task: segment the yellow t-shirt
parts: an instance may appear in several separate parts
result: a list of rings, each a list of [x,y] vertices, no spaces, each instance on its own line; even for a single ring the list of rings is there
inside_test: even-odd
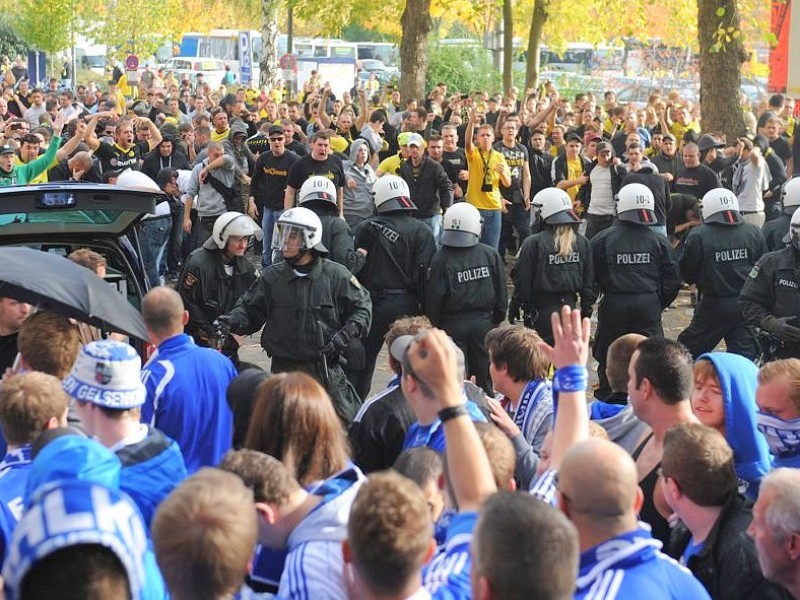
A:
[[[484,161],[487,157],[484,153],[483,157],[477,146],[473,146],[471,151],[466,152],[469,175],[466,198],[468,202],[480,210],[501,210],[503,205],[500,190],[500,175],[495,169],[496,164],[501,164],[508,169],[504,156],[495,150],[491,150],[484,166]],[[493,191],[485,192],[481,190],[484,180],[484,169],[488,169]]]
[[[220,142],[228,138],[230,133],[230,127],[223,132],[219,133],[213,129],[212,129],[210,137],[211,141]]]
[[[403,160],[400,154],[396,154],[386,158],[378,165],[378,169],[381,173],[388,174],[397,175],[398,172]]]
[[[582,158],[578,157],[574,159],[567,159],[567,173],[566,180],[573,180],[582,176],[584,171]],[[566,190],[566,191],[574,203],[577,194],[581,187],[581,185],[574,185]]]
[[[691,122],[684,126],[674,121],[670,128],[670,131],[675,138],[675,144],[679,146],[686,132],[690,130],[693,130],[699,134],[701,131],[699,124],[696,122]]]

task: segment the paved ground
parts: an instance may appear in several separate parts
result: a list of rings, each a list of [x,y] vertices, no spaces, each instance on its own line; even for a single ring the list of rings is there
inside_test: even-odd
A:
[[[675,339],[680,332],[687,326],[691,319],[693,312],[690,302],[690,293],[686,290],[682,290],[678,297],[671,307],[663,313],[665,336]],[[254,363],[269,371],[270,360],[259,344],[260,332],[247,338],[240,352],[240,356],[243,361]],[[372,385],[372,394],[386,386],[392,375],[387,365],[386,350],[384,349],[379,356]],[[590,369],[591,383],[596,383],[596,363],[593,359]],[[592,318],[596,325],[596,317]]]

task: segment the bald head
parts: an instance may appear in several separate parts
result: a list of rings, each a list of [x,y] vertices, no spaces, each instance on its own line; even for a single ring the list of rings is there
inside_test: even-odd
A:
[[[142,314],[146,326],[151,333],[160,338],[166,338],[183,332],[184,318],[184,306],[180,295],[174,290],[165,286],[160,286],[152,289],[146,294],[142,302]]]
[[[559,488],[564,498],[565,511],[581,530],[580,522],[588,519],[596,529],[607,529],[615,535],[618,529],[633,529],[636,525],[636,506],[638,494],[638,478],[635,464],[631,457],[618,445],[603,439],[590,439],[574,446],[566,454],[559,473]]]
[[[92,166],[92,153],[85,151],[81,151],[76,153],[73,157],[68,160],[68,166],[72,169],[90,170]]]

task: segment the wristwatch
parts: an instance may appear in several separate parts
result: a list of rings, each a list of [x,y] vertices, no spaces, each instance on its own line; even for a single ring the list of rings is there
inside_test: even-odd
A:
[[[438,417],[443,424],[447,421],[460,416],[464,416],[469,414],[466,403],[462,403],[462,404],[451,407],[445,408],[438,412]]]

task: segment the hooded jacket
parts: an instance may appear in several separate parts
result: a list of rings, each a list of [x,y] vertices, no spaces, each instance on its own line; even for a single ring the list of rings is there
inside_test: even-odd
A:
[[[280,581],[278,597],[284,600],[337,600],[348,596],[343,574],[342,542],[347,536],[347,525],[351,506],[359,489],[366,479],[359,469],[352,467],[336,474],[310,490],[311,494],[322,497],[321,502],[305,516],[289,535],[287,542],[289,551]]]
[[[630,404],[614,404],[597,400],[589,404],[590,419],[605,429],[610,440],[619,445],[631,455],[634,451],[637,444],[649,427],[636,417]]]
[[[230,127],[230,134],[222,143],[225,153],[233,157],[237,167],[240,171],[246,174],[251,174],[251,167],[255,161],[255,157],[246,142],[246,138],[249,137],[247,124],[243,121],[238,119],[233,121]],[[233,141],[237,135],[244,135],[245,139],[238,144]]]
[[[697,360],[709,360],[714,366],[723,398],[725,426],[725,436],[734,453],[735,468],[740,484],[740,489],[744,494],[753,499],[757,498],[761,479],[771,470],[771,460],[768,445],[764,437],[757,429],[756,418],[757,407],[755,401],[758,369],[751,361],[739,355],[723,352],[713,352],[701,355]]]
[[[162,140],[156,147],[144,157],[140,171],[155,181],[159,172],[164,168],[181,169],[189,170],[192,168],[187,157],[184,152],[177,147],[177,142],[170,138]],[[173,143],[173,151],[169,156],[165,157],[160,154],[160,146],[165,142]]]
[[[121,472],[122,465],[118,457],[95,440],[75,435],[64,435],[49,442],[37,454],[31,466],[25,494],[24,502],[26,511],[32,505],[36,491],[46,485],[56,486],[61,481],[79,480],[99,485],[116,491],[120,490]],[[152,550],[148,549],[144,558],[146,583],[139,596],[132,600],[161,600],[167,598],[166,589]]]
[[[349,159],[343,163],[346,179],[354,181],[356,185],[352,190],[349,185],[345,185],[343,191],[344,214],[345,220],[352,229],[360,222],[375,215],[375,207],[371,189],[378,178],[369,162],[371,154],[369,144],[364,139],[356,138],[350,146]],[[367,156],[366,163],[361,167],[355,166],[358,150],[363,146],[367,148]]]

